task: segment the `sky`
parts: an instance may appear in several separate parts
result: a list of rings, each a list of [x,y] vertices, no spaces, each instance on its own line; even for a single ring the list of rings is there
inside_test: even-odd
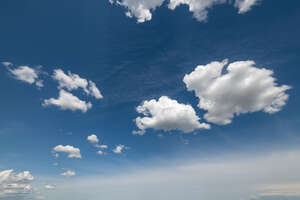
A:
[[[300,200],[300,165],[299,102],[300,84],[298,76],[300,72],[300,1],[262,0],[79,0],[75,1],[63,0],[40,1],[36,0],[1,0],[0,5],[0,88],[2,92],[0,100],[0,199],[11,200],[58,200],[97,200],[101,199],[148,200],[184,199],[193,200],[206,199],[217,200]]]

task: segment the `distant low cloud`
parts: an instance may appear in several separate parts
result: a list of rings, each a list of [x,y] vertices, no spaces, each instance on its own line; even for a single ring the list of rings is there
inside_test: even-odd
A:
[[[71,170],[68,170],[66,171],[60,174],[62,175],[60,176],[71,177],[76,175],[75,171]]]
[[[56,189],[56,186],[54,185],[47,184],[43,187],[47,190],[52,190]]]
[[[158,100],[153,99],[148,101],[144,101],[142,105],[141,105],[136,108],[137,112],[144,115],[144,117],[137,117],[135,120],[136,124],[139,129],[138,131],[134,131],[133,134],[137,134],[142,135],[145,133],[146,129],[151,128],[157,130],[169,131],[174,130],[179,130],[188,133],[192,132],[197,129],[209,129],[211,125],[204,123],[199,123],[200,118],[197,116],[195,111],[191,105],[182,104],[177,102],[177,101],[165,96],[161,96]]]
[[[103,155],[104,153],[104,152],[100,150],[98,151],[97,152],[98,155]]]
[[[175,10],[178,6],[182,5],[186,5],[189,7],[189,11],[192,12],[194,17],[199,21],[206,21],[208,14],[208,10],[215,5],[222,4],[232,4],[232,2],[237,9],[240,14],[250,11],[253,6],[257,4],[260,0],[237,0],[233,1],[223,0],[167,0],[169,1],[163,0],[146,0],[148,1],[142,0],[109,0],[110,3],[122,6],[127,9],[126,16],[129,17],[136,17],[138,23],[142,23],[146,21],[150,21],[152,18],[152,12],[157,8],[163,5],[164,2],[167,2],[168,8],[171,10]]]
[[[183,80],[187,87],[188,91],[194,91],[199,100],[198,108],[208,111],[203,117],[209,122],[223,125],[231,123],[233,118],[241,114],[262,111],[271,114],[280,111],[285,104],[289,96],[285,92],[292,87],[286,85],[278,86],[276,80],[273,76],[273,71],[263,68],[257,68],[254,61],[244,61],[234,62],[228,65],[225,73],[223,73],[223,69],[228,63],[227,59],[222,62],[212,62],[206,65],[200,65],[196,67],[194,71],[186,75]]]
[[[74,111],[79,110],[83,112],[87,112],[91,107],[92,109],[92,104],[90,102],[86,102],[82,100],[70,93],[62,89],[59,92],[59,96],[57,99],[53,98],[48,99],[44,100],[43,104],[42,105],[44,106],[48,106],[53,105],[58,107],[63,110],[70,110]]]
[[[58,88],[61,89],[66,89],[69,91],[76,90],[79,88],[83,89],[83,91],[87,94],[99,99],[103,98],[103,97],[100,91],[97,87],[95,83],[86,79],[80,77],[79,75],[75,74],[74,74],[69,71],[68,74],[65,74],[63,70],[59,69],[55,69],[52,78],[57,81],[59,85]]]
[[[64,145],[59,145],[53,148],[54,153],[67,153],[69,158],[82,158],[80,151],[80,149],[69,145],[63,146]]]
[[[117,145],[115,148],[114,150],[113,148],[113,152],[116,154],[121,154],[123,151],[125,147],[125,145],[119,144],[121,145]]]
[[[42,80],[39,80],[38,70],[30,67],[28,66],[24,66],[12,67],[14,66],[13,63],[9,62],[2,62],[2,63],[8,70],[13,76],[16,79],[29,84],[34,84],[38,87],[40,88],[44,86]]]
[[[20,173],[15,173],[13,169],[8,170],[0,171],[0,199],[16,198],[24,198],[31,193],[32,189],[32,188],[31,184],[34,179],[34,178],[29,171],[25,171]]]

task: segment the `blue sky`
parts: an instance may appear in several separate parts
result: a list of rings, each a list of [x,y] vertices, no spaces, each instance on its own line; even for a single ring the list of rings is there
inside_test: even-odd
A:
[[[295,1],[241,0],[229,1],[217,0],[189,1],[161,0],[79,1],[55,0],[43,2],[32,0],[5,0],[0,2],[0,41],[0,88],[2,92],[0,107],[0,199],[89,199],[175,199],[226,199],[300,200],[299,154],[299,97],[300,31],[300,2]],[[11,188],[11,184],[18,184],[19,189]]]

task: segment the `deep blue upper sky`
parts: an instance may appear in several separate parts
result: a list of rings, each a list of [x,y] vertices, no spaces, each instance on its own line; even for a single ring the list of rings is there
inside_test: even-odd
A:
[[[41,66],[47,77],[57,68],[72,72],[95,82],[105,98],[93,102],[93,108],[85,113],[59,110],[55,107],[42,107],[42,100],[57,96],[57,84],[50,78],[45,78],[45,87],[41,89],[14,79],[5,67],[0,66],[0,88],[2,92],[0,103],[0,170],[11,168],[22,170],[29,169],[33,173],[41,175],[57,176],[61,171],[51,165],[55,160],[51,152],[53,147],[60,144],[80,147],[83,158],[79,160],[60,158],[65,168],[75,169],[78,175],[89,175],[96,173],[120,172],[129,165],[143,166],[157,160],[172,161],[180,157],[204,159],[229,153],[272,151],[295,148],[299,145],[299,135],[300,89],[299,75],[300,71],[300,2],[295,0],[287,2],[278,0],[266,0],[245,14],[239,15],[233,6],[225,4],[216,6],[210,10],[207,22],[202,23],[193,18],[187,7],[182,6],[171,12],[165,5],[156,9],[151,20],[137,25],[135,18],[127,18],[124,14],[124,8],[112,5],[108,1],[100,0],[78,1],[62,0],[42,1],[36,0],[1,0],[0,5],[0,61],[10,61],[17,65]],[[143,100],[156,99],[164,95],[183,103],[192,105],[199,116],[203,116],[204,112],[197,108],[198,101],[192,92],[188,92],[182,80],[185,74],[192,72],[197,65],[205,65],[212,61],[221,61],[227,58],[230,62],[249,60],[254,60],[257,67],[264,67],[273,71],[279,85],[286,84],[293,87],[287,92],[290,96],[286,106],[278,113],[271,115],[261,112],[247,114],[234,118],[233,123],[225,126],[213,125],[211,130],[197,130],[195,134],[184,134],[178,131],[167,133],[161,138],[156,136],[164,131],[148,130],[145,136],[133,136],[132,131],[137,129],[134,120],[138,115],[135,109]],[[93,147],[85,140],[93,132],[106,144],[112,147],[122,143],[130,148],[118,156],[111,153],[102,157],[97,156]],[[79,92],[74,92],[80,97],[85,96]],[[110,166],[108,170],[102,166]],[[190,144],[184,144],[187,139]]]

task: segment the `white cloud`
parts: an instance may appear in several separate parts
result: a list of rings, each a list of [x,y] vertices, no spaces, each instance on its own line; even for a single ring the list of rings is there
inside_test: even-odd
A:
[[[103,151],[99,150],[100,151],[97,151],[98,156],[99,155],[103,155],[104,154]]]
[[[208,13],[208,9],[217,4],[222,4],[227,2],[227,0],[170,0],[170,2],[168,6],[171,10],[173,10],[177,7],[181,5],[188,5],[190,13],[191,12],[192,12],[195,18],[200,21],[204,21],[207,19]]]
[[[16,173],[12,169],[8,170],[0,171],[0,198],[17,197],[21,198],[28,194],[32,191],[32,187],[30,184],[34,179],[34,178],[30,173],[29,171],[25,171],[21,173]]]
[[[164,1],[168,3],[168,8],[172,10],[176,9],[179,5],[186,5],[189,7],[189,11],[193,13],[194,17],[199,21],[206,21],[208,14],[208,10],[215,5],[220,4],[232,4],[234,1],[234,6],[238,9],[240,14],[244,13],[250,10],[255,5],[256,5],[259,0],[237,0],[233,1],[225,0],[167,0],[169,1],[163,0],[109,0],[111,4],[116,4],[124,7],[127,9],[126,16],[129,17],[136,17],[138,23],[142,23],[146,21],[150,21],[152,18],[152,12],[157,8],[163,5]]]
[[[93,81],[89,81],[89,88],[88,88],[90,95],[94,96],[96,99],[100,99],[103,98],[103,97],[100,91],[96,86],[96,85]]]
[[[47,184],[43,187],[47,190],[52,190],[56,189],[56,186],[54,185]]]
[[[95,144],[97,144],[99,141],[98,137],[94,134],[93,134],[89,136],[88,135],[87,139],[90,143]]]
[[[21,66],[19,67],[14,69],[10,69],[9,67],[9,70],[14,77],[19,80],[27,83],[32,84],[38,79],[38,75],[35,69],[31,68],[27,66]]]
[[[75,176],[76,175],[75,171],[72,170],[68,170],[64,172],[60,175],[62,176],[71,177],[71,176]]]
[[[96,146],[97,148],[106,149],[108,148],[108,145],[99,145],[97,144]]]
[[[218,124],[223,124],[223,125],[231,123],[234,116],[240,114],[261,111],[272,114],[281,110],[286,103],[288,96],[285,91],[291,88],[286,85],[278,86],[271,70],[263,68],[257,68],[254,61],[240,61],[229,64],[226,70],[226,73],[222,73],[223,68],[227,65],[227,59],[222,62],[212,62],[206,65],[198,65],[195,70],[189,74],[185,75],[183,80],[187,87],[188,91],[194,91],[199,100],[198,107],[207,111],[204,117],[207,121]]]
[[[121,145],[117,145],[115,148],[114,150],[113,148],[113,152],[117,154],[121,154],[123,151],[125,147],[125,145],[119,144]]]
[[[235,8],[236,6],[239,10],[238,12],[241,14],[245,13],[251,10],[252,7],[258,4],[258,2],[262,1],[260,0],[236,0],[235,3]]]
[[[59,145],[53,148],[54,153],[58,152],[58,153],[60,152],[67,153],[69,158],[80,158],[82,157],[80,151],[80,149],[69,145],[63,146],[64,145]]]
[[[65,74],[63,70],[59,69],[55,69],[57,70],[54,70],[53,76],[52,76],[54,80],[58,81],[59,86],[57,87],[60,89],[67,89],[68,91],[77,90],[78,88],[82,88],[85,93],[99,99],[104,98],[94,82],[88,80],[80,77],[79,75],[75,74],[74,74],[69,71],[68,74]]]
[[[165,0],[121,0],[123,1],[115,0],[111,0],[111,2],[112,2],[125,7],[128,9],[128,12],[126,12],[126,16],[128,17],[132,17],[133,16],[137,18],[137,22],[140,23],[144,23],[142,22],[148,21],[152,19],[152,15],[151,11],[155,10],[156,8],[161,6],[164,1]]]
[[[143,135],[146,129],[151,128],[158,130],[170,131],[173,130],[179,130],[188,133],[193,131],[197,129],[209,129],[211,125],[204,123],[199,123],[200,118],[197,116],[195,111],[191,105],[181,104],[176,101],[169,98],[165,96],[161,96],[157,102],[155,99],[148,101],[144,101],[142,105],[141,105],[136,108],[137,112],[144,115],[146,117],[137,117],[135,120],[137,127],[141,130],[132,133],[137,134]]]
[[[44,100],[43,105],[44,106],[48,106],[53,105],[57,106],[63,110],[70,110],[74,111],[79,110],[83,112],[85,112],[92,107],[92,104],[90,102],[86,102],[82,100],[70,93],[62,89],[59,91],[59,95],[58,99],[52,98]]]
[[[7,62],[2,62],[2,64],[6,67],[12,66],[14,64],[10,62],[5,61]]]

